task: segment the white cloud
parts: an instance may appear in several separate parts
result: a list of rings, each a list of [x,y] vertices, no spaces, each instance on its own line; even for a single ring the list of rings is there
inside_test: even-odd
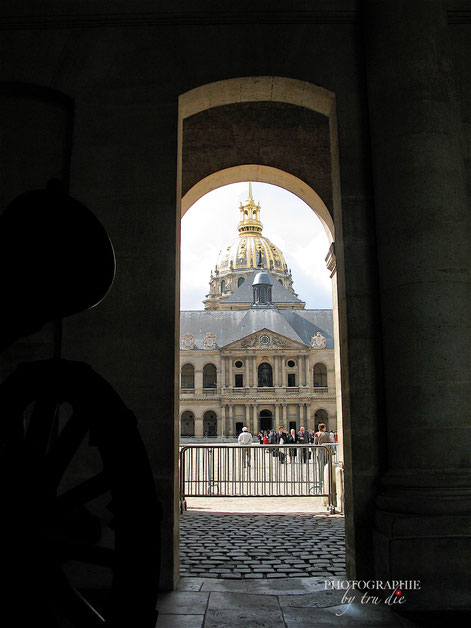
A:
[[[295,290],[309,309],[332,308],[331,281],[324,261],[328,250],[328,240],[321,223],[310,208],[296,196],[280,187],[261,183],[252,183],[254,200],[261,203],[261,220],[263,224],[263,235],[268,238],[282,250],[293,277]],[[220,250],[238,237],[237,227],[239,219],[239,202],[245,202],[248,196],[248,183],[238,183],[222,187],[204,196],[191,207],[182,219],[181,248],[181,310],[203,309],[202,300],[208,291],[210,272],[214,267]]]

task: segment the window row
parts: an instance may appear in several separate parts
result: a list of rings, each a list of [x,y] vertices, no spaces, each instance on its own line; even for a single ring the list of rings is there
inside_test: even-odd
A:
[[[258,366],[258,387],[273,387],[273,368],[269,363],[263,362]],[[192,364],[184,364],[181,369],[181,389],[194,389],[195,385],[194,368]],[[203,371],[203,388],[217,388],[217,370],[214,364],[209,363],[204,366]],[[324,364],[318,363],[313,368],[313,386],[316,388],[327,388],[327,369]],[[244,373],[236,373],[234,377],[234,387],[244,387]],[[287,373],[287,387],[296,387],[296,373]]]

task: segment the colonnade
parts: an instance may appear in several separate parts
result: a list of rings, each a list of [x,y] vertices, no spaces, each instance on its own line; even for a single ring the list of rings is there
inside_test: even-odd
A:
[[[273,377],[273,387],[287,387],[287,372],[296,373],[296,386],[308,387],[312,387],[313,383],[313,368],[316,361],[311,361],[310,354],[304,353],[300,353],[296,355],[286,354],[278,354],[272,356]],[[239,369],[234,368],[234,363],[238,358],[232,354],[221,355],[221,366],[220,370],[221,374],[220,382],[222,387],[229,387],[234,386],[234,372],[243,374],[243,386],[254,388],[258,387],[258,355],[241,356],[240,359],[243,363],[243,367]],[[293,360],[297,366],[291,368],[287,367],[287,360]],[[334,380],[332,379],[331,387],[334,385]],[[324,362],[320,358],[319,362]]]

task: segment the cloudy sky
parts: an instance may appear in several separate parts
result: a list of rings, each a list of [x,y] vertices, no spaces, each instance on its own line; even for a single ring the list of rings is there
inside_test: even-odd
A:
[[[299,198],[282,188],[264,183],[252,183],[254,201],[261,204],[260,218],[263,225],[263,235],[280,248],[292,273],[294,290],[306,304],[306,309],[332,308],[331,280],[324,261],[328,250],[328,240],[321,223],[311,209]],[[236,183],[219,188],[205,195],[190,208],[182,219],[181,248],[181,310],[200,310],[204,308],[202,301],[208,292],[210,272],[215,266],[219,251],[227,246],[238,237],[239,203],[248,200],[248,183]]]

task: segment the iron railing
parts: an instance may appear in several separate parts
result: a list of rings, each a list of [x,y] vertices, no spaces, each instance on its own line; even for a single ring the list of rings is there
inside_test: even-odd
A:
[[[314,497],[327,497],[329,512],[334,512],[335,506],[333,465],[336,454],[337,445],[253,445],[245,446],[237,444],[192,444],[181,446],[179,455],[180,503],[182,511],[186,509],[186,497],[279,497],[283,496]]]

